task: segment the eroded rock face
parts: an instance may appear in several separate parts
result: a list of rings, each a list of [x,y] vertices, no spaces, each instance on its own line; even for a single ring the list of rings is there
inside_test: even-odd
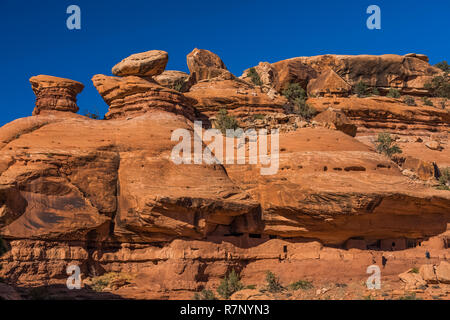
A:
[[[296,57],[271,64],[278,76],[273,78],[272,87],[281,92],[290,83],[299,83],[305,90],[310,81],[320,77],[311,88],[316,90],[320,88],[319,93],[335,90],[339,88],[338,92],[346,91],[347,85],[354,86],[361,81],[372,87],[377,87],[380,91],[385,92],[390,88],[397,88],[403,94],[425,95],[429,94],[425,86],[433,77],[442,74],[442,70],[430,65],[425,57],[421,55],[407,56],[389,54],[380,56],[366,55],[324,55],[308,57]],[[330,69],[345,81],[337,83],[336,78],[330,80]],[[319,85],[325,81],[331,82],[328,86]]]
[[[154,77],[155,81],[162,86],[182,92],[188,91],[193,84],[193,78],[186,73],[181,71],[171,70],[167,70],[159,75]]]
[[[117,76],[139,76],[148,77],[155,76],[160,74],[164,71],[168,61],[168,53],[164,51],[158,50],[153,50],[145,52],[134,54],[126,58],[112,68],[112,73]]]
[[[36,106],[33,112],[33,115],[38,115],[43,111],[60,111],[76,113],[79,109],[77,105],[77,95],[82,92],[84,85],[76,81],[67,79],[44,75],[40,75],[30,78],[30,82],[33,90],[36,96]]]
[[[315,96],[347,96],[351,93],[352,87],[332,70],[330,68],[329,70],[322,72],[319,77],[310,81],[307,87],[308,95]]]
[[[220,109],[226,109],[229,113],[241,119],[258,114],[279,113],[284,111],[284,106],[289,103],[285,98],[277,94],[271,96],[263,91],[260,87],[256,87],[240,79],[233,80],[213,80],[200,82],[191,87],[190,91],[184,95],[197,101],[194,104],[195,108],[203,114],[209,117],[215,116]]]
[[[223,80],[229,80],[235,78],[227,69],[220,57],[208,50],[200,49],[195,48],[192,52],[187,55],[187,64],[193,78],[197,82],[210,79],[219,78]]]
[[[194,112],[192,106],[193,100],[187,98],[179,92],[162,86],[151,79],[146,79],[134,76],[130,76],[121,78],[102,75],[95,75],[92,80],[94,85],[98,91],[110,108],[105,117],[109,119],[125,118],[144,114],[149,110],[155,108],[172,112],[184,115],[189,118],[193,118]]]

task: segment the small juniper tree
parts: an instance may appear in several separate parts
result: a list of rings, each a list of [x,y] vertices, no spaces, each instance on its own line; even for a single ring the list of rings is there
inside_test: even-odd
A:
[[[240,277],[239,276],[235,271],[236,270],[232,270],[228,275],[223,278],[217,290],[218,294],[224,298],[224,299],[228,299],[230,298],[232,294],[243,289],[244,287],[240,281]]]
[[[426,97],[422,97],[422,102],[423,100],[424,105],[429,106],[433,106],[433,102],[428,98]]]
[[[255,85],[259,86],[263,85],[263,83],[259,75],[254,67],[253,67],[251,68],[250,68],[247,75]]]
[[[317,112],[315,109],[306,102],[307,96],[306,91],[297,83],[290,83],[287,88],[282,91],[283,96],[285,96],[290,103],[294,106],[292,111],[307,120],[313,117]]]
[[[377,139],[375,143],[377,152],[384,154],[389,157],[391,158],[394,154],[401,153],[402,153],[402,151],[399,146],[395,143],[395,141],[391,136],[389,133],[379,133]]]
[[[446,62],[448,61],[443,61],[438,63],[434,66],[438,68],[439,68],[445,72],[448,73],[450,73],[450,65]]]
[[[239,128],[238,121],[232,116],[228,115],[228,113],[226,109],[220,109],[217,115],[216,124],[217,129],[218,129],[225,135],[227,129],[231,129],[235,130]]]
[[[416,102],[415,102],[414,98],[410,97],[406,97],[403,102],[409,106],[416,106]]]
[[[269,292],[274,293],[282,291],[284,289],[282,285],[281,285],[277,276],[270,271],[267,271],[266,273],[266,277],[267,289]]]
[[[439,76],[435,77],[430,81],[432,82],[427,82],[424,86],[425,89],[429,90],[429,91],[433,96],[438,97],[446,98],[450,98],[450,76],[447,74],[442,75],[444,76]]]
[[[440,169],[440,173],[439,180],[438,178],[439,184],[438,189],[445,190],[450,190],[450,167],[448,167]]]

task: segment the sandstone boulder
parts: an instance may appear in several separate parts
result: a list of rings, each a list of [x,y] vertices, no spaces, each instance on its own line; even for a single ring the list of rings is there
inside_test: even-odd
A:
[[[323,124],[327,126],[331,126],[353,137],[356,136],[357,129],[356,125],[352,124],[345,115],[344,113],[338,110],[334,110],[333,108],[330,108],[323,112],[322,112],[313,118],[313,121]]]
[[[193,79],[187,73],[179,71],[171,70],[167,70],[159,75],[154,77],[155,81],[162,86],[179,91],[180,92],[184,92],[188,91],[193,84]]]
[[[105,117],[108,119],[123,118],[134,116],[141,115],[151,109],[156,108],[184,115],[192,120],[195,111],[192,107],[193,100],[185,97],[182,93],[162,86],[150,79],[144,79],[140,77],[132,76],[119,78],[102,75],[95,75],[92,80],[94,85],[98,91],[110,108]]]
[[[424,265],[420,266],[419,271],[420,276],[428,283],[433,284],[439,283],[438,282],[435,272],[435,268],[433,265],[429,264],[430,265]]]
[[[441,261],[439,265],[436,267],[435,271],[437,278],[440,283],[450,284],[450,263],[449,263],[446,261]]]
[[[195,48],[192,52],[187,55],[187,64],[193,78],[197,82],[210,79],[219,78],[223,80],[230,80],[234,78],[234,77],[227,69],[225,65],[221,59],[215,54],[208,50],[200,49]]]
[[[399,275],[400,280],[404,282],[405,284],[405,290],[414,290],[427,285],[426,281],[419,275],[421,274],[411,272],[411,270],[409,270]]]
[[[41,75],[30,78],[30,82],[33,90],[36,96],[36,106],[33,112],[33,115],[38,115],[43,111],[63,111],[75,113],[79,110],[77,103],[77,95],[82,92],[84,85],[76,81],[45,75]]]
[[[404,169],[408,169],[414,172],[419,178],[419,179],[424,180],[434,179],[436,175],[435,171],[435,167],[432,163],[425,161],[419,159],[411,156],[407,156],[402,166]]]
[[[427,143],[426,141],[425,146],[428,148],[432,150],[436,150],[438,151],[442,150],[442,147],[438,141],[433,140],[428,142]]]
[[[155,76],[160,74],[164,71],[168,61],[168,53],[164,51],[158,50],[154,50],[145,52],[134,54],[126,58],[120,62],[112,68],[112,73],[117,76],[141,76],[146,77]]]
[[[410,57],[419,59],[428,63],[429,61],[429,60],[428,56],[427,56],[423,54],[410,53],[405,55],[404,56],[404,57],[408,57],[408,58]]]

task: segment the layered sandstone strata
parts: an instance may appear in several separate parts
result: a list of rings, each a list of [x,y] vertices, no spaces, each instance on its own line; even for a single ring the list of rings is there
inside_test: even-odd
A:
[[[192,108],[193,100],[187,98],[179,92],[162,86],[158,84],[153,80],[147,77],[147,79],[135,76],[121,77],[123,78],[100,75],[95,75],[92,80],[94,85],[98,91],[110,108],[105,117],[109,119],[124,118],[143,114],[154,108],[168,111],[184,115],[192,120],[194,113],[194,109]]]
[[[44,75],[40,75],[30,78],[30,82],[33,90],[36,96],[36,106],[33,112],[34,115],[38,115],[43,111],[63,111],[76,113],[79,109],[77,105],[77,95],[82,92],[84,85],[76,81],[67,79]]]

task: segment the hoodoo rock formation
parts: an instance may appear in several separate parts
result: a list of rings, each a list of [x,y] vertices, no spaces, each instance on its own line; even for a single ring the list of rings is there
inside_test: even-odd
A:
[[[84,89],[84,85],[76,81],[45,75],[41,75],[30,78],[30,82],[33,90],[36,96],[36,106],[33,112],[33,115],[38,115],[43,111],[67,111],[75,113],[79,110],[77,103],[77,96]]]
[[[110,109],[103,120],[96,120],[77,114],[76,96],[84,87],[76,81],[40,75],[30,79],[36,98],[36,107],[31,117],[16,120],[0,128],[0,277],[6,282],[0,286],[0,297],[28,297],[28,288],[46,286],[56,298],[85,297],[159,299],[189,298],[203,289],[216,289],[221,278],[234,268],[244,283],[262,288],[266,270],[274,271],[285,285],[300,279],[309,279],[318,287],[312,294],[293,292],[289,298],[322,298],[332,283],[352,283],[351,288],[362,293],[335,298],[363,298],[367,265],[384,264],[383,274],[392,285],[404,289],[425,286],[424,297],[436,296],[430,283],[438,283],[443,297],[448,298],[448,269],[450,229],[450,191],[438,180],[450,165],[450,147],[448,143],[450,120],[448,105],[431,96],[424,83],[443,72],[429,64],[425,55],[342,56],[334,55],[295,58],[273,63],[262,62],[254,68],[261,81],[254,82],[248,68],[239,79],[233,76],[219,57],[210,51],[196,49],[186,57],[190,73],[164,70],[168,60],[168,53],[156,50],[129,56],[113,68],[113,76],[96,74],[91,81]],[[245,154],[245,163],[197,163],[193,161],[210,141],[200,141],[202,150],[198,150],[193,121],[214,119],[222,108],[239,124],[253,128],[282,129],[279,136],[279,155],[270,154],[270,159],[279,159],[279,169],[273,175],[260,175],[264,163],[251,164],[249,151]],[[397,88],[401,94],[429,96],[427,101],[408,105],[400,98],[377,96],[357,97],[353,95],[355,85],[361,81],[378,89],[382,95],[391,88]],[[81,267],[84,288],[80,292],[51,289],[67,282],[66,267],[74,264]],[[391,157],[378,153],[374,143],[381,132],[388,132],[403,152]],[[173,160],[173,151],[180,142],[172,134],[181,128],[188,138],[191,158],[177,165]],[[282,93],[295,82],[309,94],[295,113],[287,107],[293,104]],[[235,137],[223,137],[223,141],[235,143],[224,153],[235,152],[239,145],[248,151],[252,142]],[[103,274],[127,275],[101,289],[93,284]],[[233,297],[273,298],[256,290],[247,289]],[[301,107],[314,107],[316,114],[309,118],[301,113]],[[403,272],[422,265],[419,273]]]

